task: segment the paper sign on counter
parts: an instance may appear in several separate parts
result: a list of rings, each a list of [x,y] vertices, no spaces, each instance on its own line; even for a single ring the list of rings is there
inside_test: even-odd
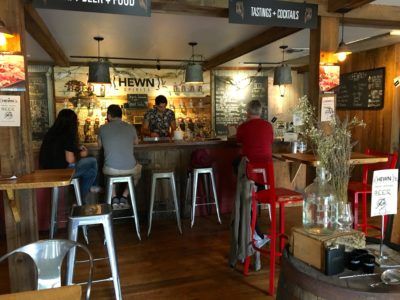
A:
[[[380,216],[392,214],[397,214],[397,208],[398,176],[398,169],[387,169],[383,170],[374,171],[373,176],[372,188],[371,205],[371,217],[376,216]]]

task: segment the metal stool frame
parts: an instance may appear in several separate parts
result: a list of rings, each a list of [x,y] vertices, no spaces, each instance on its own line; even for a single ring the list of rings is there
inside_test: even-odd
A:
[[[69,239],[73,241],[77,241],[78,230],[79,226],[101,224],[104,230],[106,244],[112,277],[98,280],[92,280],[93,283],[108,281],[113,281],[115,296],[118,300],[122,299],[118,267],[113,236],[112,219],[112,209],[110,205],[106,204],[95,204],[93,205],[86,205],[78,207],[74,207],[71,212],[68,229]],[[68,260],[67,264],[66,281],[67,285],[72,284],[73,280],[74,268],[76,252],[73,248],[68,254]]]
[[[177,225],[180,233],[182,234],[182,232],[180,216],[179,208],[177,196],[175,179],[174,172],[153,172],[152,177],[151,194],[150,201],[149,218],[148,231],[148,237],[150,234],[152,225],[152,221],[153,209],[155,197],[155,191],[156,187],[157,179],[169,179],[170,185],[172,191],[177,221]],[[168,211],[163,211],[166,212]]]
[[[107,177],[107,193],[106,200],[107,204],[111,205],[113,184],[116,183],[127,183],[128,185],[129,190],[132,209],[132,215],[128,216],[120,217],[115,217],[112,219],[120,219],[133,218],[135,222],[135,227],[137,235],[139,240],[141,240],[140,229],[139,218],[137,210],[135,197],[134,186],[132,178],[133,175],[113,176],[115,175],[106,175]]]
[[[212,168],[194,168],[193,171],[193,176],[192,197],[191,220],[191,226],[192,228],[194,224],[196,207],[198,206],[202,206],[215,205],[218,221],[221,225],[222,223],[220,217],[216,188],[214,176]],[[203,176],[207,176],[208,173],[209,175],[211,180],[214,203],[203,203],[197,204],[197,193],[198,179],[200,174],[203,174]],[[190,176],[189,178],[186,191],[187,191],[187,193],[190,188]]]

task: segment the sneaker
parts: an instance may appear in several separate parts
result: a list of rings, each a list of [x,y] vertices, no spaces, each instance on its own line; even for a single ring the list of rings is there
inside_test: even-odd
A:
[[[257,248],[261,248],[262,247],[268,243],[270,242],[270,238],[265,235],[266,234],[262,235],[265,237],[261,238],[257,233],[254,233],[253,238],[255,241],[255,245]]]
[[[117,210],[120,209],[120,199],[117,197],[113,197],[111,202],[112,204],[112,206],[113,210]]]
[[[126,197],[122,196],[119,200],[120,209],[129,209],[130,207],[129,202],[128,204],[128,199]]]

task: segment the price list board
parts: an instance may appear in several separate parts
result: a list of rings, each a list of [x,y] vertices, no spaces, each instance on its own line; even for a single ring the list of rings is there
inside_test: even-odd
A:
[[[227,135],[228,131],[228,125],[238,125],[245,121],[247,116],[246,111],[246,104],[252,100],[259,100],[262,104],[262,118],[267,119],[268,113],[268,97],[267,93],[268,89],[268,82],[266,76],[253,76],[241,79],[242,80],[235,80],[230,76],[214,76],[215,115],[215,130],[217,135]]]
[[[385,73],[385,68],[377,68],[379,69],[374,69],[349,73],[343,74],[340,77],[340,85],[337,89],[337,103],[336,105],[337,109],[357,109],[361,110],[376,109],[382,109],[384,104]]]

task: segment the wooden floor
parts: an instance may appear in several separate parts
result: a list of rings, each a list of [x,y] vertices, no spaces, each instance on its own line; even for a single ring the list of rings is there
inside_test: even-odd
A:
[[[239,263],[236,269],[232,269],[228,264],[230,237],[229,227],[230,215],[223,216],[223,224],[219,226],[215,215],[197,218],[193,229],[190,229],[189,220],[183,220],[183,235],[179,235],[175,220],[153,220],[152,235],[147,239],[146,234],[147,225],[141,224],[142,242],[138,241],[132,222],[115,224],[114,229],[123,299],[270,299],[274,299],[267,295],[268,281],[268,259],[263,257],[263,267],[261,271],[252,273],[246,277],[241,274],[242,267]],[[89,233],[90,242],[89,248],[95,257],[104,257],[103,235],[100,227],[91,227]],[[92,285],[92,299],[114,299],[112,282],[105,282]],[[301,222],[301,207],[291,207],[286,209],[287,231],[294,225],[299,226]],[[0,294],[8,293],[7,263],[1,263],[0,268]],[[110,275],[107,261],[95,262],[94,278],[103,278]],[[75,280],[79,281],[87,279],[87,266],[83,264],[78,264],[76,270]],[[66,238],[66,231],[61,231],[57,234],[57,238]],[[1,253],[5,253],[5,241],[1,240]],[[280,277],[278,264],[276,280]],[[262,211],[262,216],[266,217],[266,211]],[[266,221],[261,227],[268,226]],[[46,233],[42,238],[48,238]]]

